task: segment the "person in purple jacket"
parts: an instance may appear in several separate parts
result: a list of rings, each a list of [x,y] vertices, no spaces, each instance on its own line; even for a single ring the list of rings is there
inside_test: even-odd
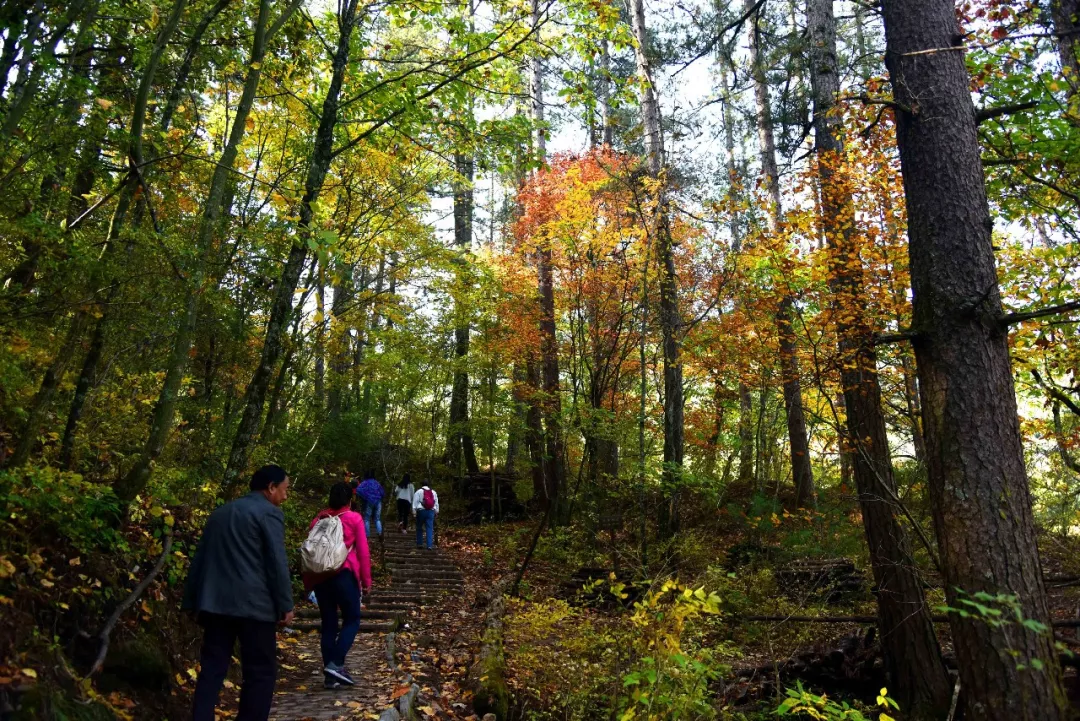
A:
[[[385,494],[382,486],[375,478],[375,471],[370,471],[365,475],[365,479],[360,483],[355,492],[357,496],[363,503],[364,507],[363,513],[367,537],[371,538],[372,522],[374,522],[377,535],[381,538],[383,534],[383,529],[381,519],[382,502]]]

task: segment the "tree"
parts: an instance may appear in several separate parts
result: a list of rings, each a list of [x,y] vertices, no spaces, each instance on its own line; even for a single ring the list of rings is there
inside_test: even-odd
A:
[[[831,252],[829,282],[839,348],[840,375],[847,426],[844,442],[851,456],[876,587],[879,622],[887,671],[893,693],[909,718],[933,720],[948,714],[951,689],[907,535],[897,518],[898,497],[882,404],[872,321],[868,316],[856,215],[850,179],[846,171],[841,119],[837,105],[840,88],[833,0],[809,0],[807,7],[809,62],[813,92],[815,145],[820,188],[822,226]]]
[[[1068,715],[1049,622],[1024,457],[991,237],[992,230],[968,77],[962,51],[963,35],[956,20],[952,3],[944,0],[884,1],[883,6],[887,44],[886,62],[894,94],[898,144],[906,196],[913,303],[913,334],[923,407],[931,504],[949,606],[962,609],[972,598],[1006,598],[1015,603],[1022,624],[991,624],[977,614],[952,613],[950,618],[968,713],[983,719],[1065,719]]]
[[[675,263],[675,253],[668,216],[664,148],[660,110],[648,49],[648,33],[642,0],[634,0],[631,4],[631,22],[635,41],[634,52],[640,84],[640,103],[645,142],[646,166],[650,181],[647,190],[651,207],[647,225],[659,270],[659,317],[664,365],[664,467],[662,485],[670,500],[662,510],[661,525],[665,532],[677,530],[679,522],[678,506],[684,451],[684,397],[681,349],[682,320],[680,316],[678,278]]]
[[[803,402],[796,335],[793,326],[795,311],[795,298],[785,280],[779,280],[779,295],[774,316],[779,339],[779,356],[791,457],[792,477],[796,493],[796,507],[807,507],[815,502],[815,492]],[[767,228],[771,235],[778,236],[783,220],[783,214],[770,95],[760,43],[760,31],[758,25],[758,11],[751,0],[746,0],[746,9],[753,19],[750,29],[750,52],[751,74],[753,78],[762,169],[768,196]]]

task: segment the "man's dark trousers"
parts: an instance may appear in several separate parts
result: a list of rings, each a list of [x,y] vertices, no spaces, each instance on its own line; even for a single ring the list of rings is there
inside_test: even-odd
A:
[[[270,713],[276,679],[276,623],[215,614],[201,613],[199,619],[204,628],[204,638],[200,657],[201,669],[195,691],[193,705],[193,721],[214,721],[218,697],[230,665],[235,644],[239,640],[242,677],[242,684],[237,721],[266,721]]]

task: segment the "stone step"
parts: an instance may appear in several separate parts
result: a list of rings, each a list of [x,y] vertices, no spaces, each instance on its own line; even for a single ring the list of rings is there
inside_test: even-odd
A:
[[[361,621],[359,629],[360,633],[386,633],[395,631],[400,624],[396,621],[367,622]],[[297,631],[317,631],[321,629],[321,624],[314,621],[298,621],[288,627]]]
[[[365,614],[375,611],[389,613],[397,613],[406,615],[414,609],[414,605],[410,604],[396,603],[369,603],[365,608],[363,612]]]
[[[407,592],[419,590],[428,592],[455,591],[464,588],[464,584],[460,583],[427,583],[423,584],[409,583],[394,584],[390,588],[391,591]]]
[[[426,579],[435,580],[463,580],[463,576],[458,572],[435,571],[399,568],[391,571],[391,575],[392,579],[404,578],[420,580]]]
[[[395,621],[400,621],[405,615],[405,611],[393,610],[389,611],[370,607],[362,610],[361,615],[361,619],[373,619]],[[318,609],[300,609],[296,614],[297,618],[319,620],[320,616]]]
[[[397,556],[393,557],[388,556],[382,561],[387,565],[403,565],[412,566],[420,568],[443,568],[456,569],[456,564],[449,560],[444,558]]]
[[[420,593],[415,589],[408,591],[392,591],[388,589],[384,589],[377,597],[370,597],[371,603],[387,603],[398,604],[421,605],[427,600],[424,594]]]

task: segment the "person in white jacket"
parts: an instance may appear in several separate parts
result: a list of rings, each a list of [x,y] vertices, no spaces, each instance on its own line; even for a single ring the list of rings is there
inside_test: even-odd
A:
[[[418,548],[424,547],[426,541],[426,548],[432,550],[434,543],[434,524],[435,518],[439,512],[439,502],[437,493],[425,482],[413,496],[412,505],[416,518],[416,544]]]
[[[395,494],[397,507],[399,528],[402,533],[407,533],[409,519],[413,511],[412,506],[415,489],[411,481],[410,474],[406,472],[402,479],[395,488]]]

